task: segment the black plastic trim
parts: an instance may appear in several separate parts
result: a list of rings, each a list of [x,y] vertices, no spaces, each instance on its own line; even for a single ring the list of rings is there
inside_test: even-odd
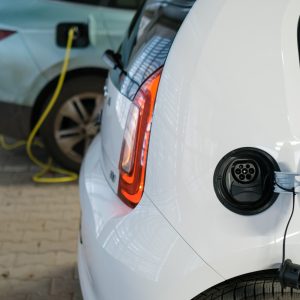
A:
[[[299,17],[298,24],[297,33],[298,47],[299,61],[299,65],[300,63],[300,19]]]
[[[59,47],[61,47],[65,48],[67,45],[68,37],[68,33],[71,28],[76,28],[76,32],[74,34],[72,46],[72,48],[84,48],[88,47],[90,43],[89,38],[88,25],[84,23],[78,22],[73,23],[71,22],[64,22],[66,23],[61,23],[57,25],[56,30],[56,42]]]

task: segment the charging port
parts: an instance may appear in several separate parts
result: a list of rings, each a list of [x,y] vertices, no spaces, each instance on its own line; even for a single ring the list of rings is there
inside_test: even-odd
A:
[[[61,47],[65,48],[67,44],[68,38],[68,33],[71,28],[76,28],[76,30],[74,33],[74,37],[72,47],[75,48],[84,48],[89,46],[90,42],[89,40],[88,25],[84,23],[61,23],[57,25],[56,32],[56,42],[59,47]]]

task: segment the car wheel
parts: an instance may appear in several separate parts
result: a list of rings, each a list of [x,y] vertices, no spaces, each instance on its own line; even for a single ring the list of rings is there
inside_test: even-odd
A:
[[[195,300],[222,300],[230,300],[255,299],[257,300],[262,299],[269,300],[274,299],[279,300],[296,299],[300,299],[300,290],[295,290],[290,288],[282,289],[280,283],[277,278],[275,270],[263,273],[259,273],[240,277],[226,281],[202,293],[198,296],[192,299]]]
[[[103,91],[104,79],[96,76],[83,76],[67,80],[65,83],[56,103],[45,121],[41,129],[41,135],[47,149],[50,153],[54,160],[69,170],[78,171],[83,158],[93,138],[100,131],[100,126],[97,120],[103,106]],[[49,96],[47,103],[51,100]]]

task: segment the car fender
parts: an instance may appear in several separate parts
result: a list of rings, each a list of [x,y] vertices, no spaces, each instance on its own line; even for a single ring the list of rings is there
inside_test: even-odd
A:
[[[213,181],[214,172],[219,161],[229,152],[240,147],[253,147],[266,151],[277,161],[282,171],[299,172],[300,120],[299,116],[300,78],[297,30],[300,11],[300,5],[298,1],[251,0],[247,1],[229,0],[217,0],[215,1],[197,1],[180,30],[172,47],[163,72],[154,113],[148,159],[145,192],[181,236],[198,254],[203,260],[226,279],[232,278],[242,274],[278,267],[281,263],[283,234],[292,208],[291,195],[280,195],[275,203],[267,210],[257,215],[245,216],[229,211],[218,199],[214,190]],[[299,201],[296,201],[295,214],[289,228],[287,242],[287,256],[299,264],[300,236]]]

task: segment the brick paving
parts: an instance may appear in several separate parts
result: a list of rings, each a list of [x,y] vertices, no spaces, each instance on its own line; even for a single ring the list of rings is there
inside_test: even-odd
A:
[[[76,249],[79,220],[79,201],[77,184],[47,185],[34,184],[31,180],[31,176],[37,170],[26,157],[25,150],[21,148],[10,152],[0,149],[0,300],[34,300],[39,299],[52,300],[76,300],[82,299],[76,265]]]

